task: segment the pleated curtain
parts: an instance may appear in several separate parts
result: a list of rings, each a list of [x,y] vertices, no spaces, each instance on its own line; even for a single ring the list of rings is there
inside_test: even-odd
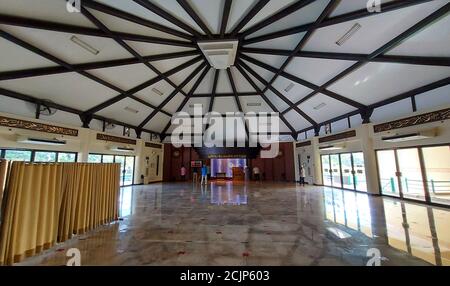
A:
[[[117,219],[118,215],[118,207],[120,168],[119,164],[60,163],[48,164],[41,164],[18,162],[13,162],[9,172],[3,198],[0,234],[0,265],[14,263],[51,247],[57,242],[62,242],[70,238],[75,234],[80,234]]]

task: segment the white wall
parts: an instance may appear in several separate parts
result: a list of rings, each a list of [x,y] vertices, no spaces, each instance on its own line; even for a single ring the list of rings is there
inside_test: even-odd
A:
[[[0,112],[1,116],[41,123],[75,129],[79,131],[77,137],[59,135],[23,129],[0,126],[0,148],[9,148],[38,150],[57,151],[74,152],[78,153],[78,162],[86,162],[88,153],[108,154],[113,155],[127,155],[136,157],[134,183],[137,184],[142,182],[141,178],[141,174],[146,175],[148,166],[148,176],[145,176],[144,181],[146,183],[161,181],[163,177],[163,149],[145,147],[145,140],[141,139],[136,139],[137,145],[129,145],[118,143],[101,141],[96,139],[97,133],[103,133],[96,130],[83,128],[76,126],[39,120],[11,114]],[[17,143],[17,136],[35,137],[45,139],[56,139],[65,140],[67,144],[60,146],[54,146],[37,144]],[[121,152],[109,150],[113,147],[127,147],[134,148],[133,152]],[[156,176],[156,159],[159,154],[159,174]],[[150,160],[147,166],[146,160],[147,156]],[[115,136],[124,137],[115,133],[111,133]]]

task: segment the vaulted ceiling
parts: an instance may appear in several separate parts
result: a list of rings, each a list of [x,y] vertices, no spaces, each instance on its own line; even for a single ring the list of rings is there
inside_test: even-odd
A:
[[[65,0],[0,0],[0,111],[34,116],[35,110],[29,104],[26,110],[17,110],[14,99],[30,102],[36,106],[45,105],[76,115],[86,128],[95,121],[117,124],[135,129],[139,133],[170,134],[170,117],[177,111],[192,112],[192,105],[199,102],[206,111],[274,111],[281,113],[281,133],[296,139],[298,134],[310,130],[317,130],[325,123],[355,115],[367,121],[375,108],[442,88],[441,97],[450,98],[450,5],[448,0],[408,1],[384,0],[379,12],[367,11],[367,0],[93,0],[81,0],[81,13],[68,13]],[[216,70],[211,67],[198,47],[197,41],[239,39],[239,46],[235,64],[226,70]],[[358,29],[342,45],[335,43],[353,27]]]

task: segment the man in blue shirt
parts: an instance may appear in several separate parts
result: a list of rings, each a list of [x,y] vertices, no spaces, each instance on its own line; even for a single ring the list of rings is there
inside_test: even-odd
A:
[[[202,168],[201,169],[201,184],[203,184],[203,182],[206,186],[207,182],[207,177],[208,169],[206,164],[203,164]]]

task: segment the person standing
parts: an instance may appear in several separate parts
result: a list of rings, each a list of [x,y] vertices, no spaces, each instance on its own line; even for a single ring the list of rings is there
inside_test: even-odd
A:
[[[193,167],[192,170],[193,168],[193,175],[192,180],[193,178],[193,183],[198,183],[198,171],[197,167]]]
[[[207,182],[207,172],[208,174],[207,166],[208,165],[204,164],[201,169],[201,183],[202,185],[204,183],[206,186]]]
[[[300,167],[300,186],[301,184],[304,188],[305,184],[305,169],[303,163]]]
[[[261,181],[260,170],[256,165],[253,169],[253,174],[254,180],[256,180]]]
[[[186,169],[184,165],[185,164],[183,164],[180,170],[181,180],[184,181],[186,180]]]

